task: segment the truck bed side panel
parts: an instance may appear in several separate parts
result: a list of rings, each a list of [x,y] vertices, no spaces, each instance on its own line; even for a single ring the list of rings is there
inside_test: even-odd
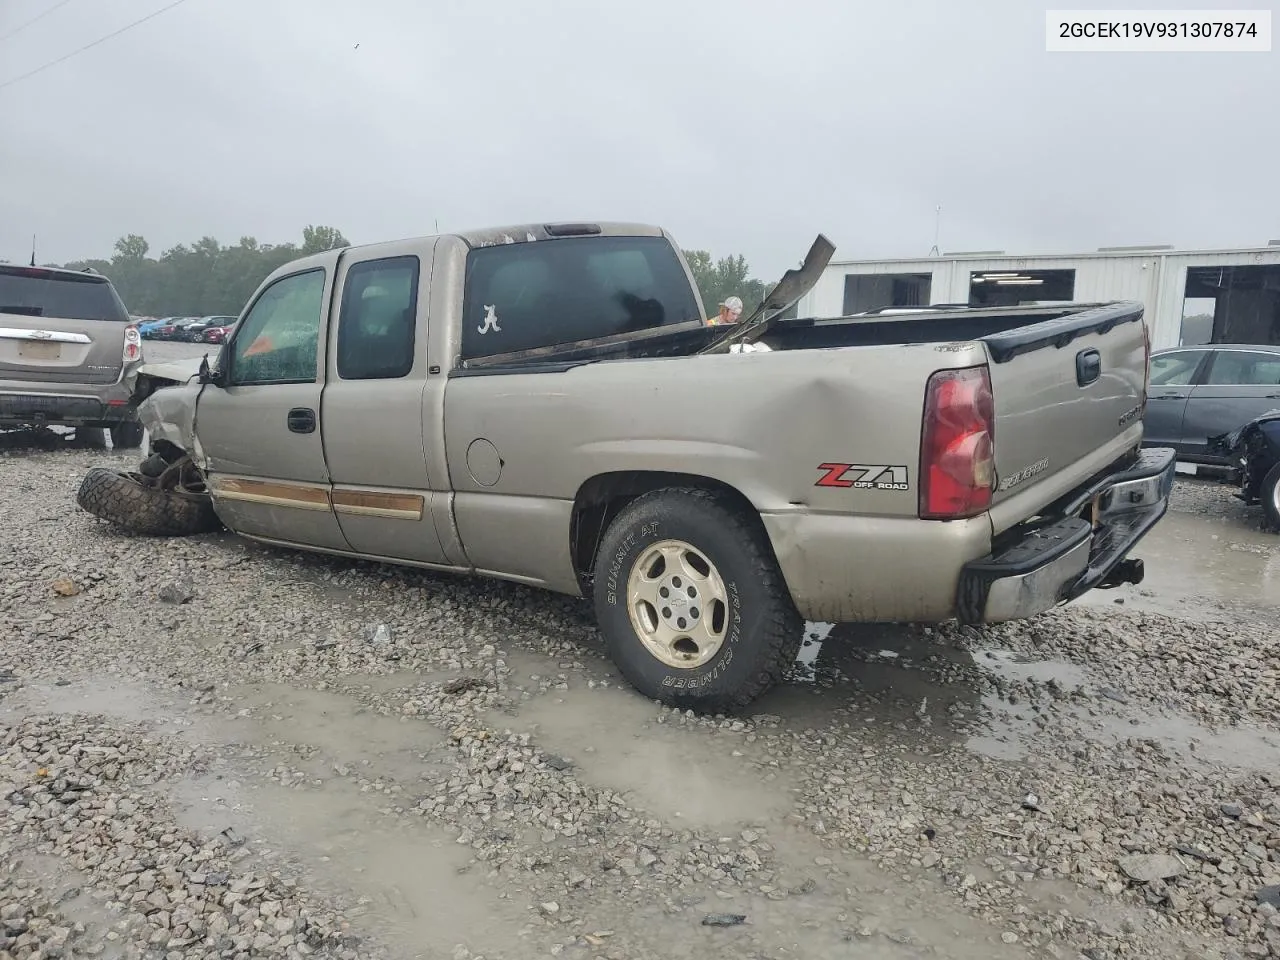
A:
[[[562,372],[455,376],[449,380],[445,402],[445,437],[457,522],[469,558],[478,568],[516,574],[557,586],[576,582],[569,555],[567,513],[560,513],[562,548],[547,544],[552,515],[568,508],[588,478],[621,471],[651,471],[707,477],[738,490],[769,520],[776,548],[803,555],[807,547],[788,532],[797,518],[847,517],[847,564],[876,569],[876,551],[894,550],[904,572],[929,563],[937,541],[928,536],[885,537],[892,528],[871,522],[881,518],[932,533],[934,526],[918,520],[918,461],[924,384],[932,370],[982,361],[982,349],[943,353],[927,345],[621,361],[585,365]],[[894,576],[868,579],[864,598],[877,590],[884,609],[930,610],[952,605],[955,584],[922,584]],[[990,524],[984,519],[974,524],[956,553],[969,560],[989,548]],[[515,532],[538,529],[537,544]]]

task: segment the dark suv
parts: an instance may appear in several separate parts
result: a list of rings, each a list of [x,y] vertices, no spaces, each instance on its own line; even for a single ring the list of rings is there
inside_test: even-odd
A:
[[[76,427],[78,438],[83,430],[109,429],[114,447],[131,448],[141,445],[143,429],[130,405],[126,378],[142,361],[141,335],[109,279],[95,272],[0,264],[0,428],[47,424]]]

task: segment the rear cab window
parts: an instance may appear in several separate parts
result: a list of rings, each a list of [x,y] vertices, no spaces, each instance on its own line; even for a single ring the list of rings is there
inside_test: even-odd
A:
[[[114,288],[105,277],[95,274],[82,274],[38,268],[0,266],[0,313],[41,318],[76,320],[91,320],[130,323],[130,316]]]
[[[468,254],[463,308],[462,359],[467,360],[673,325],[700,319],[700,311],[692,286],[670,241],[660,237],[591,236],[531,241],[475,248]]]

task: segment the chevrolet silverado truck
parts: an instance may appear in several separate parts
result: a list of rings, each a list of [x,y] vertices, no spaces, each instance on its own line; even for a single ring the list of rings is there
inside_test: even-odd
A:
[[[776,682],[795,658],[806,620],[993,623],[1035,616],[1095,588],[1142,580],[1142,564],[1127,554],[1166,512],[1175,469],[1172,450],[1141,448],[1149,346],[1140,303],[927,311],[879,317],[781,319],[820,275],[835,248],[819,235],[802,267],[788,272],[754,312],[732,327],[709,325],[695,282],[677,245],[662,228],[618,223],[559,223],[451,234],[334,250],[288,263],[262,282],[214,362],[143,366],[134,382],[152,451],[136,473],[91,470],[77,495],[82,507],[137,534],[187,534],[220,527],[267,544],[514,581],[591,600],[609,654],[629,682],[645,695],[671,705],[711,711],[739,711]]]

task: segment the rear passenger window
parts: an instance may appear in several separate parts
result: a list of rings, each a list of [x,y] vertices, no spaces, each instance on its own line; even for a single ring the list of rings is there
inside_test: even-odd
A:
[[[1280,354],[1269,354],[1222,350],[1215,353],[1211,370],[1206,382],[1211,385],[1280,386]]]
[[[468,359],[638,331],[700,319],[700,310],[691,284],[673,248],[664,237],[577,237],[512,243],[474,249],[468,254],[461,356]]]
[[[420,265],[415,255],[356,263],[347,271],[339,317],[336,363],[338,376],[346,380],[403,378],[411,372],[414,362],[415,332]]]

